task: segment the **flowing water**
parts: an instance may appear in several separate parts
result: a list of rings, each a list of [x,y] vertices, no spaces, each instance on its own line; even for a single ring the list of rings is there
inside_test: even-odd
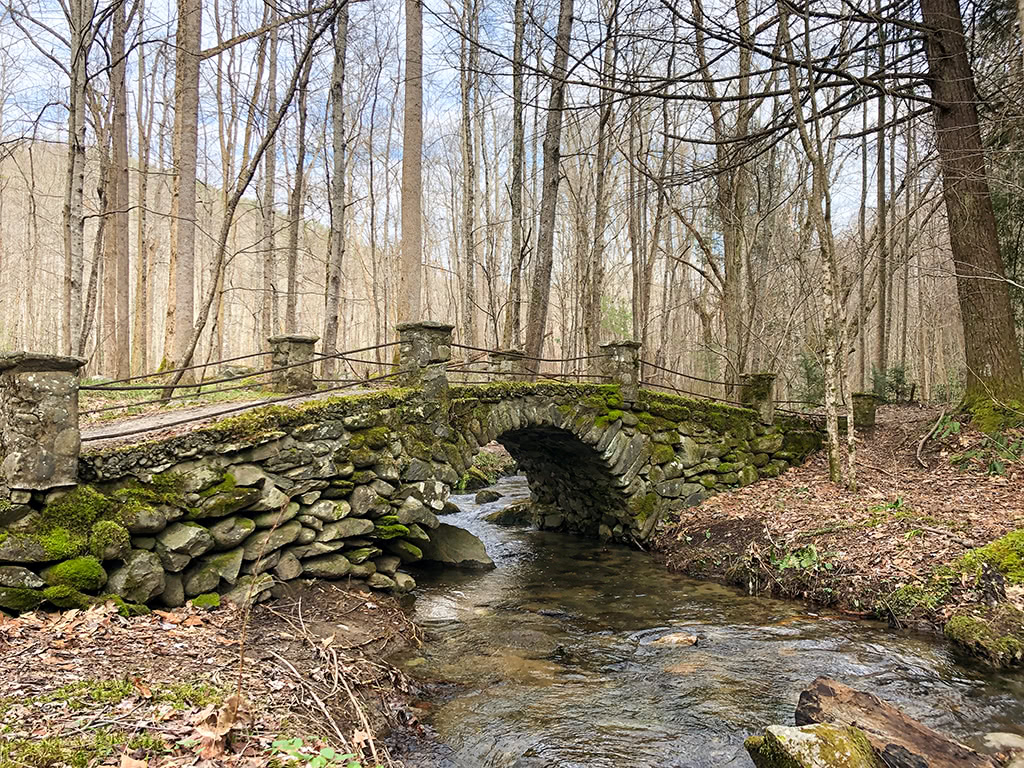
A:
[[[995,673],[980,666],[966,666],[937,638],[895,631],[882,624],[847,618],[793,602],[748,597],[738,590],[672,575],[644,553],[561,534],[495,526],[480,517],[529,493],[524,478],[506,478],[496,488],[506,496],[488,505],[475,505],[472,495],[452,498],[463,511],[444,519],[481,537],[498,568],[484,573],[446,569],[419,573],[413,614],[428,636],[424,647],[400,660],[410,674],[423,680],[455,682],[454,693],[435,702],[425,719],[443,746],[406,757],[409,768],[446,765],[453,768],[646,766],[700,768],[752,765],[742,747],[744,738],[772,723],[791,724],[799,691],[820,674],[885,697],[927,724],[971,743],[986,731],[1024,732],[1024,675]],[[696,647],[652,644],[655,639],[678,631],[699,636]]]

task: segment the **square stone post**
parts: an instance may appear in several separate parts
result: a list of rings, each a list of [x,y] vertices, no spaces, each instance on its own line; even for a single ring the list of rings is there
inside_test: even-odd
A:
[[[526,377],[526,372],[524,364],[525,353],[521,350],[513,349],[496,350],[489,353],[489,372],[501,374],[505,378]]]
[[[48,489],[76,484],[81,441],[78,420],[79,374],[87,360],[77,357],[55,356],[26,352],[18,352],[0,357],[0,451],[2,455],[0,470],[4,483],[12,492]]]
[[[877,396],[872,392],[858,392],[851,395],[855,429],[866,431],[870,431],[874,429],[876,422],[876,418]]]
[[[770,425],[774,423],[775,401],[774,391],[775,373],[760,372],[742,374],[740,378],[740,400],[745,406],[757,411],[763,424]]]
[[[642,345],[639,341],[626,340],[605,343],[599,346],[605,356],[599,359],[599,369],[601,374],[611,378],[611,383],[620,385],[620,392],[625,403],[629,405],[636,403],[639,397],[640,375],[640,358],[639,351]]]
[[[447,364],[451,358],[452,331],[454,326],[434,321],[422,321],[398,324],[397,328],[399,332],[399,367],[402,386],[417,388],[421,388],[425,398],[432,400],[444,399],[448,392]]]
[[[292,366],[279,370],[274,370],[271,375],[271,389],[277,392],[303,392],[315,390],[313,355],[315,343],[320,339],[317,335],[285,334],[271,337],[269,341],[272,353],[272,368],[276,369],[285,366]]]

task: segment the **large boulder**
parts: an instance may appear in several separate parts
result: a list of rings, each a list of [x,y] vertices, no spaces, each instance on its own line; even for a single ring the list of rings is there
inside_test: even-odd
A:
[[[460,567],[478,569],[491,569],[495,567],[492,559],[488,556],[481,540],[466,530],[441,522],[437,528],[430,532],[430,540],[418,544],[424,560],[438,562]]]
[[[157,555],[146,550],[132,550],[126,558],[124,565],[112,572],[107,583],[107,589],[112,593],[118,595],[128,602],[143,604],[162,593],[165,587],[165,572]]]
[[[798,727],[775,725],[768,727],[763,736],[752,736],[746,740],[745,746],[757,768],[885,768],[885,764],[878,758],[865,734],[857,728],[827,724],[817,724]]]

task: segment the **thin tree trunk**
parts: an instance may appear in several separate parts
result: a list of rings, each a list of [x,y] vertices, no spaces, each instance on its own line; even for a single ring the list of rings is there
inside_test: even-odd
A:
[[[424,319],[422,305],[422,157],[423,143],[422,120],[422,57],[423,53],[422,20],[422,0],[405,0],[406,66],[402,165],[401,262],[398,312],[401,321],[418,321]]]
[[[524,0],[515,0],[513,19],[514,34],[512,72],[513,102],[513,133],[511,155],[512,177],[510,193],[511,203],[511,255],[508,306],[503,334],[503,346],[507,348],[518,347],[521,329],[522,273],[525,251],[523,226],[524,120],[523,95],[523,48],[525,32],[525,21]]]
[[[276,220],[275,212],[277,139],[275,135],[270,143],[264,159],[264,185],[262,207],[262,286],[260,312],[261,344],[266,344],[268,339],[277,333],[277,301],[275,285],[276,245]],[[269,33],[267,110],[270,115],[277,111],[277,86],[278,30],[275,25]],[[276,4],[269,2],[269,23],[276,21]]]
[[[329,351],[337,349],[340,311],[342,267],[345,253],[345,172],[346,161],[345,112],[345,63],[347,48],[349,13],[347,3],[339,11],[335,29],[334,54],[330,96],[331,100],[332,168],[330,206],[330,247],[327,267],[325,313],[325,324],[323,349]],[[329,379],[334,377],[335,360],[327,357],[322,364],[322,378]]]
[[[531,289],[526,335],[526,356],[537,358],[542,354],[548,315],[553,257],[555,219],[558,197],[561,131],[569,48],[573,17],[573,0],[560,0],[559,22],[556,35],[551,87],[543,145],[544,160],[536,268]]]
[[[308,57],[303,68],[298,87],[298,120],[296,142],[295,180],[289,199],[289,220],[287,262],[287,291],[285,321],[286,333],[297,333],[298,293],[298,249],[299,233],[303,210],[305,174],[306,137],[307,115],[307,97],[312,61],[312,57]]]

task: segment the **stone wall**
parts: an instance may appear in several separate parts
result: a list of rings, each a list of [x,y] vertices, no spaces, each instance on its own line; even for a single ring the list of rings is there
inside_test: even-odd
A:
[[[428,399],[417,388],[307,402],[295,407],[267,406],[176,437],[82,455],[77,489],[33,493],[24,504],[0,503],[0,608],[17,612],[46,602],[57,607],[83,606],[110,593],[129,603],[176,607],[191,598],[213,603],[225,594],[234,601],[265,598],[278,583],[301,577],[353,579],[372,588],[402,592],[414,588],[413,578],[400,569],[422,558],[422,545],[445,534],[436,516],[481,446],[496,439],[505,445],[527,473],[543,526],[628,541],[645,539],[666,509],[698,502],[709,493],[777,474],[821,443],[819,432],[799,421],[760,425],[752,411],[641,391],[628,408],[618,386],[518,383],[478,387],[441,388]]]

